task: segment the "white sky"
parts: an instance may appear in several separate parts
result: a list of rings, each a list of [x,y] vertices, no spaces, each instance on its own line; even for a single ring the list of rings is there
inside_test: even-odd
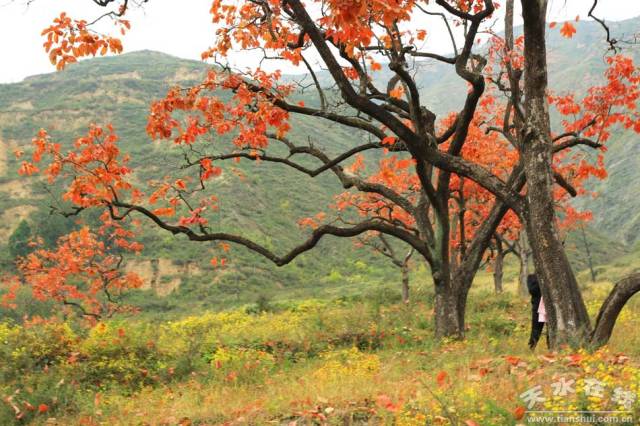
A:
[[[61,11],[65,11],[74,18],[92,19],[105,11],[88,0],[36,0],[26,7],[26,0],[0,0],[0,83],[21,81],[26,76],[54,71],[42,47],[41,30],[48,26]],[[132,23],[132,29],[123,40],[125,52],[147,49],[164,52],[179,57],[200,60],[200,54],[213,42],[214,28],[208,12],[212,0],[150,0],[143,10],[136,10],[128,16]],[[622,20],[640,15],[640,0],[600,0],[596,11],[598,16],[610,20]],[[573,20],[577,14],[585,20],[592,0],[550,0],[549,21]],[[442,31],[430,31],[427,39],[431,50],[446,54],[450,49]],[[233,59],[234,65],[242,67],[256,65],[256,56],[246,53]],[[285,73],[295,71],[284,68]]]

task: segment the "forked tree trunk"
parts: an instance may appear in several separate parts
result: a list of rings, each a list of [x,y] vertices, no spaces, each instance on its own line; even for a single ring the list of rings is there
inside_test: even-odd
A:
[[[454,330],[456,330],[455,335],[460,338],[464,338],[466,330],[466,324],[465,320],[468,296],[471,286],[479,268],[484,254],[496,230],[502,219],[508,210],[508,206],[497,200],[495,207],[487,218],[478,230],[476,236],[468,246],[460,262],[458,262],[455,269],[452,268],[450,286],[452,296],[449,301],[449,309],[456,315],[457,319],[452,319],[450,315],[446,315],[450,323],[455,325]]]
[[[551,347],[566,343],[581,345],[588,340],[590,329],[589,317],[576,280],[558,234],[554,209],[552,163],[552,143],[547,98],[547,73],[545,31],[546,0],[522,0],[524,24],[525,46],[524,52],[525,64],[524,78],[526,123],[524,132],[522,153],[527,185],[527,205],[526,220],[527,230],[537,274],[539,278],[547,312]]]

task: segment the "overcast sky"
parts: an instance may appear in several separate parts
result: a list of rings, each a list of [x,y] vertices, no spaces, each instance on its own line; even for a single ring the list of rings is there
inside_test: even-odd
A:
[[[19,81],[30,75],[52,72],[53,68],[42,48],[41,30],[49,25],[60,11],[66,11],[71,17],[88,19],[96,17],[104,11],[89,0],[36,0],[26,7],[26,0],[0,0],[0,83]],[[212,0],[153,0],[142,9],[130,14],[129,18],[132,22],[132,29],[123,40],[126,52],[147,49],[164,52],[179,57],[200,60],[200,54],[213,42],[214,30],[208,11]],[[640,15],[640,0],[600,0],[596,14],[608,20],[623,20]],[[573,20],[578,15],[585,20],[591,0],[550,0],[549,21]],[[430,31],[428,39],[430,50],[446,53],[448,40],[437,37],[443,31]],[[246,54],[233,59],[236,66],[255,66],[255,57]]]

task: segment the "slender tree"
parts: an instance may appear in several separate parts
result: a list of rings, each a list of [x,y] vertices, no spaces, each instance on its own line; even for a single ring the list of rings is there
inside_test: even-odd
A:
[[[504,265],[505,249],[500,238],[494,237],[492,251],[494,253],[493,258],[493,267],[494,289],[496,294],[500,294],[504,291],[503,284],[504,269]]]
[[[383,234],[378,233],[373,235],[366,235],[357,239],[359,245],[371,248],[374,252],[386,257],[390,260],[393,265],[400,269],[401,275],[401,288],[402,302],[409,305],[410,287],[410,261],[415,251],[412,247],[408,252],[403,255]]]
[[[589,269],[590,273],[591,281],[594,282],[596,281],[596,271],[595,271],[592,257],[591,252],[590,244],[588,240],[585,232],[584,225],[579,226],[581,239],[584,249],[587,261],[587,265]]]

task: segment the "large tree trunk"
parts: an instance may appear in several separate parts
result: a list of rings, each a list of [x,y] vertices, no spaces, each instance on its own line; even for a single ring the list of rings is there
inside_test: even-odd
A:
[[[573,272],[559,237],[556,222],[553,196],[552,143],[547,98],[547,73],[545,31],[546,0],[522,0],[525,42],[525,85],[525,104],[526,124],[524,130],[522,152],[527,184],[527,205],[526,220],[527,230],[537,274],[539,278],[547,312],[550,337],[550,344],[554,347],[561,343],[582,344],[587,340],[590,333],[590,324],[586,309]]]
[[[464,338],[464,326],[460,319],[464,317],[464,313],[460,313],[459,309],[460,303],[460,296],[453,287],[449,280],[438,280],[435,284],[435,302],[434,306],[435,322],[435,332],[436,338],[442,338],[446,337],[458,339]]]

